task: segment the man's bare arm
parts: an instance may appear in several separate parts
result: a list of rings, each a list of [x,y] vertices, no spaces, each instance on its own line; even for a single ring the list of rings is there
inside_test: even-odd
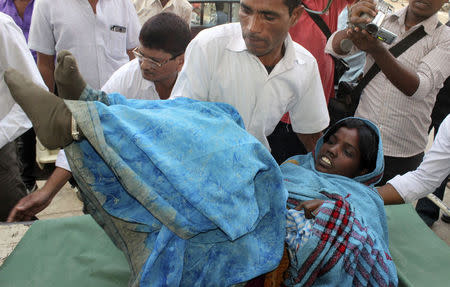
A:
[[[403,199],[397,191],[392,185],[389,183],[377,188],[380,195],[383,199],[384,200],[384,204],[387,205],[401,204],[405,203]]]
[[[322,132],[318,132],[318,133],[309,134],[305,134],[297,133],[296,134],[299,139],[303,144],[308,152],[309,152],[313,151],[318,140],[322,135]]]
[[[37,52],[37,65],[42,77],[50,92],[54,92],[54,77],[55,61],[55,57],[54,55],[50,55],[44,54]]]
[[[71,172],[68,171],[62,168],[56,167],[56,168],[45,184],[42,188],[28,195],[21,199],[11,211],[9,215],[7,220],[8,222],[21,221],[26,221],[31,219],[38,213],[46,208],[51,202],[55,195],[56,195],[72,176]]]

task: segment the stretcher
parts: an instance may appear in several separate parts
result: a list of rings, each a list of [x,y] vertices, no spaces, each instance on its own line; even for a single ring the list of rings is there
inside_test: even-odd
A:
[[[125,256],[114,245],[106,234],[89,215],[75,217],[38,221],[33,224],[12,253],[0,268],[0,286],[9,287],[70,286],[91,286],[102,287],[127,286],[130,273]],[[386,206],[389,229],[391,254],[397,267],[399,279],[399,286],[447,286],[450,281],[450,273],[448,269],[450,265],[450,248],[424,224],[411,205]]]

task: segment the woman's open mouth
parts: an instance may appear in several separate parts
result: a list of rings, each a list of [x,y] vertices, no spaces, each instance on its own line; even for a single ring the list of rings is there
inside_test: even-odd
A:
[[[330,159],[326,156],[321,156],[319,159],[319,161],[320,165],[324,167],[325,168],[332,168],[333,165],[332,164]]]

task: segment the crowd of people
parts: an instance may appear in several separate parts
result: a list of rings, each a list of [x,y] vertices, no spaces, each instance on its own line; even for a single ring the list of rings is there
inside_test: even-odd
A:
[[[397,204],[416,200],[438,189],[442,197],[450,170],[450,121],[447,101],[450,70],[450,27],[438,21],[437,12],[447,0],[410,1],[408,6],[386,16],[382,26],[398,36],[393,44],[385,44],[362,28],[378,11],[372,0],[332,1],[329,11],[321,17],[332,35],[326,35],[313,15],[303,9],[324,10],[328,1],[272,0],[240,0],[239,23],[224,24],[202,31],[192,41],[189,24],[192,8],[186,0],[81,1],[55,0],[0,0],[0,155],[0,221],[36,220],[36,214],[46,208],[60,189],[73,177],[79,186],[86,209],[130,258],[133,280],[143,285],[190,285],[214,281],[229,285],[246,282],[250,287],[272,280],[275,285],[306,286],[340,280],[349,284],[394,285],[398,284],[395,266],[389,254],[386,219],[383,204]],[[354,118],[344,119],[329,127],[328,99],[335,97],[334,60],[355,54],[365,58],[364,75],[375,65],[380,69],[363,89]],[[49,149],[61,148],[54,171],[40,189],[21,165],[32,167],[35,136]],[[401,41],[417,31],[423,33],[396,58],[390,51]],[[431,149],[423,156],[432,124],[438,133]],[[348,6],[347,26],[338,31],[338,17]],[[351,40],[353,47],[350,52],[342,48],[342,40]],[[16,145],[20,136],[22,145],[18,156]],[[440,120],[431,122],[438,108]],[[129,250],[147,250],[144,256]],[[438,218],[428,219],[424,221],[430,226]],[[286,255],[289,263],[282,268]]]

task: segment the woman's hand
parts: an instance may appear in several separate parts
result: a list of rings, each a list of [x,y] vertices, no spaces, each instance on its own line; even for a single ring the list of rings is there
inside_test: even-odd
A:
[[[317,209],[324,203],[324,200],[314,199],[312,200],[304,201],[297,206],[296,205],[295,210],[299,210],[299,211],[303,209],[305,212],[305,217],[308,219],[313,219],[317,213]]]

